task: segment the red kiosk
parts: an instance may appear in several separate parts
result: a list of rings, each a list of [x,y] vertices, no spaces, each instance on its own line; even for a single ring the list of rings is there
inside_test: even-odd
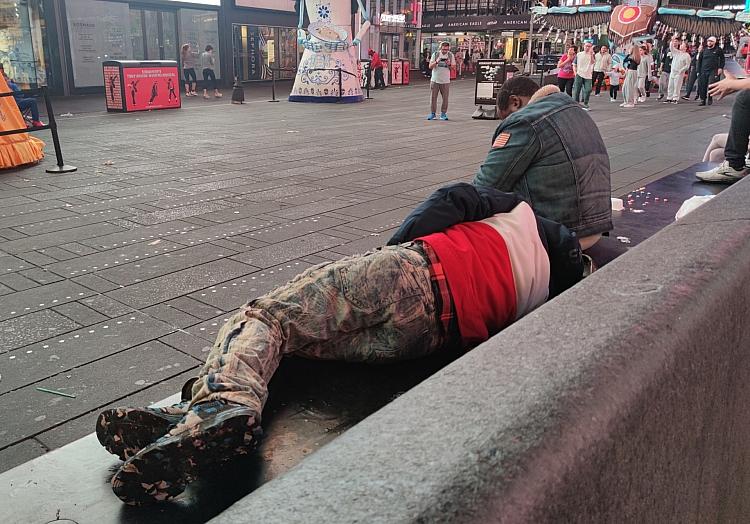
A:
[[[103,73],[105,89],[107,112],[127,112],[177,108],[181,108],[179,68],[176,61],[113,61],[103,61]]]

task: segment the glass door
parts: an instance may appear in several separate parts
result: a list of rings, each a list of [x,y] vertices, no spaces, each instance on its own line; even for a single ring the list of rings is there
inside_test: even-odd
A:
[[[175,11],[160,11],[149,9],[131,9],[131,35],[133,43],[134,58],[149,60],[178,60],[177,26],[176,15]]]

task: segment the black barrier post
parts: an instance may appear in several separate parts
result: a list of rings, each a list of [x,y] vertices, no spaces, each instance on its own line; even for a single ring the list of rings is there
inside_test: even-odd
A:
[[[342,99],[343,95],[342,88],[343,90],[342,83],[342,70],[339,66],[339,68],[337,68],[338,72],[338,76],[339,96],[339,101]]]
[[[366,98],[367,100],[371,99],[370,94],[371,74],[372,76],[371,67],[369,63],[367,63],[366,66],[367,69],[366,74]]]
[[[276,99],[276,69],[271,68],[272,74],[272,100],[267,101],[269,102],[278,102],[280,101]]]
[[[49,123],[48,124],[52,134],[54,147],[57,161],[57,166],[45,169],[46,173],[65,173],[77,171],[77,167],[65,164],[63,158],[57,130],[57,127],[53,109],[50,100],[47,86],[42,86],[41,89],[44,97]]]

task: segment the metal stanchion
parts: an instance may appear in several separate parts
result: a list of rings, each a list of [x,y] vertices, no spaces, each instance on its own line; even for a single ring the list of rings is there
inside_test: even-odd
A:
[[[51,168],[44,170],[49,173],[65,173],[77,171],[77,167],[65,164],[63,159],[54,113],[49,96],[48,90],[45,85],[38,89],[25,90],[21,93],[40,93],[44,96],[47,113],[49,121],[49,124],[42,126],[37,126],[29,128],[9,130],[0,132],[0,136],[4,136],[50,129],[52,133],[57,165]],[[14,96],[16,92],[0,93],[0,97]]]
[[[339,66],[339,68],[337,68],[338,74],[338,85],[339,87],[338,91],[339,95],[338,97],[340,102],[343,96],[343,89],[342,74],[342,70]]]
[[[46,85],[41,88],[45,100],[45,104],[48,116],[49,123],[48,125],[52,134],[57,163],[55,167],[48,168],[44,171],[48,173],[65,173],[77,171],[77,167],[65,164],[63,158],[53,109],[49,97]]]
[[[369,63],[367,63],[366,66],[366,98],[364,99],[368,100],[372,99],[370,96],[370,86],[372,77],[372,73],[371,68]]]
[[[270,102],[278,102],[280,101],[276,99],[276,69],[271,69],[272,73],[272,99],[268,101]]]

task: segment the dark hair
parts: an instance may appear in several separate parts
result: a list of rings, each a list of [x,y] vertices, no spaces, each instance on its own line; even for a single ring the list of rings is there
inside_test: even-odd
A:
[[[507,109],[510,100],[510,96],[529,97],[533,96],[540,87],[534,80],[526,76],[515,76],[505,82],[498,93],[497,98],[497,108],[501,110]]]
[[[351,13],[354,14],[358,11],[359,6],[357,0],[351,0]],[[300,8],[300,2],[305,0],[296,0],[295,3],[295,11],[299,16]]]
[[[210,45],[206,45],[205,50],[205,51],[209,51],[213,50],[213,47],[209,44]]]

